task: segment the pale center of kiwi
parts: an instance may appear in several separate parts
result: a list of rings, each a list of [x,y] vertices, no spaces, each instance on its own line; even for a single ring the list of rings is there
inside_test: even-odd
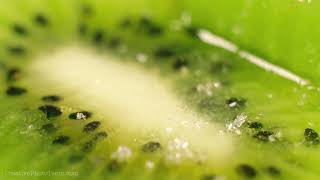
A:
[[[170,81],[164,81],[156,72],[140,66],[135,63],[121,59],[115,56],[105,55],[99,55],[95,52],[83,48],[69,47],[57,51],[47,56],[41,57],[33,61],[29,69],[30,76],[35,84],[45,91],[58,93],[66,99],[66,103],[70,102],[70,106],[76,106],[82,108],[87,108],[94,113],[101,115],[106,118],[100,120],[111,125],[117,124],[117,128],[118,132],[123,132],[124,138],[138,138],[152,134],[153,137],[163,142],[168,142],[173,139],[183,139],[187,142],[186,147],[193,151],[207,154],[210,158],[225,160],[232,152],[232,146],[231,139],[228,135],[221,133],[222,127],[212,122],[208,122],[205,118],[186,106],[170,89]]]

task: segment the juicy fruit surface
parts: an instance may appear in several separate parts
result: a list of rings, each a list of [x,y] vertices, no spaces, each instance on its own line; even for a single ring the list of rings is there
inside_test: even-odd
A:
[[[319,1],[299,0],[284,0],[280,1],[274,0],[259,1],[241,0],[235,2],[231,0],[225,1],[218,1],[202,0],[195,5],[192,0],[183,1],[185,10],[193,13],[193,23],[200,27],[209,29],[220,35],[222,35],[235,42],[242,47],[268,59],[272,62],[288,69],[292,70],[306,78],[311,79],[316,83],[319,71],[319,67],[318,54],[320,46],[318,33],[320,28],[318,24],[318,13],[320,9],[320,5]],[[210,21],[206,20],[210,16]]]
[[[34,0],[4,2],[0,12],[1,30],[0,38],[1,50],[1,98],[0,111],[2,119],[0,123],[1,148],[0,152],[2,176],[7,179],[21,178],[18,173],[31,171],[44,172],[64,172],[69,174],[45,176],[50,179],[85,179],[89,178],[98,179],[211,179],[215,178],[238,179],[254,178],[259,179],[319,179],[318,133],[320,126],[317,120],[319,114],[317,104],[320,96],[316,87],[301,87],[293,83],[257,68],[234,55],[219,49],[204,45],[191,33],[182,27],[174,28],[184,23],[174,1],[163,2],[157,1],[152,3],[145,1],[124,6],[124,1],[50,1]],[[64,69],[61,73],[77,72],[66,58],[67,67],[62,63],[49,65],[46,60],[40,67],[44,73],[38,74],[31,67],[45,57],[71,45],[86,49],[95,49],[97,54],[107,55],[105,61],[116,61],[126,66],[137,66],[155,72],[165,86],[171,87],[173,94],[184,102],[189,108],[205,117],[207,124],[219,124],[221,136],[231,136],[232,152],[229,157],[221,161],[204,157],[200,154],[195,154],[191,157],[184,147],[195,145],[180,138],[164,139],[161,134],[140,134],[136,132],[126,133],[118,129],[130,129],[130,124],[123,123],[119,124],[113,123],[125,121],[105,114],[113,114],[98,103],[90,107],[91,100],[86,101],[87,96],[83,96],[82,90],[69,89],[71,81],[46,79],[55,68]],[[209,154],[219,152],[209,148],[216,143],[214,134],[206,139]],[[74,75],[83,78],[90,77],[87,70],[82,73]],[[84,83],[80,88],[87,89],[93,88]],[[27,178],[39,179],[44,177],[31,175]],[[85,63],[89,67],[93,64]],[[58,59],[63,62],[63,58]]]

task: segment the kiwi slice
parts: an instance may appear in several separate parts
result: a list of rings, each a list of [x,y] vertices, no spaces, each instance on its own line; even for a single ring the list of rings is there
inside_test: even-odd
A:
[[[118,1],[107,1],[92,0],[88,1],[64,0],[49,1],[37,0],[23,1],[13,0],[2,3],[0,9],[1,33],[0,96],[1,100],[0,109],[1,116],[0,125],[0,170],[2,179],[17,179],[22,178],[43,179],[143,179],[318,179],[320,175],[318,166],[319,136],[318,109],[319,89],[311,85],[303,86],[257,67],[235,54],[206,44],[198,39],[198,27],[190,23],[191,17],[180,10],[190,8],[190,12],[196,12],[185,3],[180,6],[174,1],[152,1],[142,0],[136,3],[124,0]]]

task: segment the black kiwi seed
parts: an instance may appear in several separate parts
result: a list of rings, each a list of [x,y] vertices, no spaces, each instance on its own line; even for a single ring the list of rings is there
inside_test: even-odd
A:
[[[102,31],[98,30],[94,33],[93,37],[93,41],[95,44],[99,44],[103,41],[104,37],[104,33]]]
[[[47,102],[57,102],[61,100],[62,98],[60,96],[54,95],[47,95],[49,96],[45,96],[41,98],[42,101]]]
[[[91,16],[93,14],[93,10],[92,7],[88,6],[89,5],[84,5],[82,8],[82,14],[86,16]]]
[[[43,105],[45,106],[40,106],[38,109],[42,111],[44,113],[45,113],[47,118],[56,117],[60,116],[62,113],[59,107],[58,107],[51,105]]]
[[[80,155],[71,155],[69,158],[69,162],[74,163],[76,163],[82,160],[84,157]]]
[[[87,133],[92,132],[98,128],[101,124],[99,121],[93,121],[89,123],[84,126],[83,131]]]
[[[70,137],[62,135],[60,136],[58,136],[53,139],[52,144],[66,144],[70,141]]]
[[[256,133],[253,137],[259,140],[264,142],[268,142],[269,141],[269,137],[275,133],[268,131],[260,131]]]
[[[188,35],[192,37],[197,37],[198,35],[198,29],[195,27],[191,26],[187,26],[186,28],[185,26],[185,31],[187,34]]]
[[[120,23],[120,27],[125,28],[126,28],[132,25],[132,20],[130,18],[127,18],[123,19]]]
[[[88,141],[84,143],[82,147],[82,151],[85,152],[90,152],[94,149],[95,145],[95,142],[93,141]]]
[[[248,126],[250,128],[255,129],[259,129],[263,128],[263,124],[259,122],[250,122]]]
[[[12,54],[15,55],[22,55],[26,53],[26,49],[24,47],[20,46],[16,45],[18,46],[12,46],[8,47],[8,51]]]
[[[24,88],[18,87],[14,87],[13,86],[9,87],[6,91],[6,94],[10,96],[19,96],[24,94],[28,91]]]
[[[305,140],[308,144],[313,145],[319,144],[319,137],[318,133],[314,130],[310,128],[306,128],[304,132],[304,134]]]
[[[139,20],[139,25],[143,27],[148,26],[150,26],[152,23],[150,17],[146,16],[142,16]]]
[[[254,178],[257,174],[256,170],[251,166],[246,164],[241,164],[237,166],[236,169],[237,173],[245,177],[250,178]]]
[[[227,103],[228,107],[233,108],[241,108],[246,106],[246,100],[242,98],[237,98],[231,97],[233,98],[230,98],[226,100],[226,105]]]
[[[122,167],[122,165],[119,161],[115,160],[111,160],[108,164],[107,169],[108,167],[108,170],[112,172],[116,172],[120,170]]]
[[[159,47],[159,48],[155,50],[154,55],[157,57],[162,58],[166,58],[171,57],[175,55],[175,53],[171,48],[167,47]]]
[[[280,170],[276,167],[272,166],[268,166],[266,169],[266,172],[272,176],[277,177],[278,175],[279,177],[281,173]]]
[[[163,34],[163,30],[160,26],[154,25],[153,25],[149,27],[148,32],[149,34],[154,36]]]
[[[106,132],[102,131],[103,132],[99,132],[94,135],[93,139],[94,141],[98,141],[106,138],[108,135]]]
[[[163,28],[158,25],[157,25],[153,22],[152,21],[150,17],[144,16],[140,18],[139,22],[139,26],[140,30],[142,30],[144,32],[148,33],[150,35],[155,36],[163,34]]]
[[[111,38],[111,40],[109,42],[108,46],[112,48],[117,48],[121,43],[121,39],[118,37],[115,37]]]
[[[7,80],[10,81],[15,81],[19,79],[20,79],[21,75],[21,73],[20,69],[16,68],[12,68],[8,70],[7,75]]]
[[[48,19],[42,14],[37,14],[34,18],[34,22],[39,25],[42,26],[47,26],[49,23]]]
[[[28,32],[23,26],[16,24],[15,25],[14,24],[12,28],[15,33],[19,35],[23,35],[23,36],[28,34]]]
[[[93,114],[87,111],[81,111],[79,112],[75,112],[70,114],[69,117],[71,119],[78,120],[82,120],[90,118],[92,115]]]
[[[46,133],[49,134],[51,134],[57,131],[57,128],[53,125],[55,124],[49,123],[48,124],[44,124],[41,129]]]
[[[87,33],[88,29],[86,24],[80,24],[78,28],[80,28],[78,30],[81,35],[85,35]]]
[[[187,67],[188,66],[188,62],[185,58],[179,57],[177,58],[176,58],[173,64],[173,69],[178,70],[184,67]]]
[[[202,180],[213,180],[217,179],[217,176],[212,174],[206,174],[208,175],[203,175],[201,179]]]
[[[158,142],[151,141],[147,143],[142,146],[142,150],[145,152],[154,152],[160,149],[161,149],[161,144]]]

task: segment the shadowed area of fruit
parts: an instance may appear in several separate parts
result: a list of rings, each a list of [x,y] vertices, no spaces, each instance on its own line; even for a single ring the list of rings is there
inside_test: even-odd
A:
[[[103,1],[95,0],[86,1],[68,0],[14,0],[1,2],[0,13],[0,148],[0,179],[185,179],[320,179],[319,159],[319,90],[317,83],[318,71],[317,50],[320,46],[317,41],[318,24],[309,28],[316,20],[319,3],[306,1],[279,1],[274,0],[254,2],[249,0],[229,1],[174,1],[170,0],[154,1],[141,0],[133,2],[126,0]],[[310,84],[303,86],[260,68],[231,52],[203,43],[198,37],[198,29],[206,29],[223,36],[241,47],[309,80]]]

